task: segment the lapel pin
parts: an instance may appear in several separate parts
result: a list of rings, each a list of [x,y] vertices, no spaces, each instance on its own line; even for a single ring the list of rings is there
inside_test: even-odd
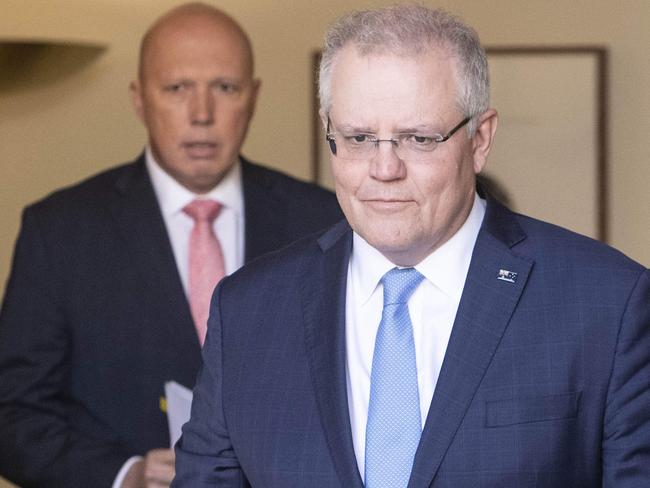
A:
[[[505,281],[511,283],[516,283],[517,273],[508,270],[500,269],[498,273],[497,279],[503,281]]]

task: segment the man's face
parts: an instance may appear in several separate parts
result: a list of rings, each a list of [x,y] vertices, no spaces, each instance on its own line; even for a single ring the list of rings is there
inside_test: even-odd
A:
[[[136,111],[148,130],[150,147],[160,166],[181,184],[195,193],[205,193],[217,185],[236,160],[244,140],[253,111],[259,82],[252,79],[252,63],[242,39],[230,26],[221,24],[213,19],[195,17],[169,23],[157,31],[143,57],[141,78],[131,85]]]
[[[333,172],[338,200],[353,229],[395,264],[406,266],[415,265],[446,241],[462,226],[471,209],[475,190],[475,176],[483,167],[496,125],[496,112],[488,111],[480,120],[477,135],[470,139],[464,128],[447,141],[438,145],[427,161],[411,161],[399,159],[390,143],[382,142],[371,160],[345,160],[332,155]],[[333,67],[331,86],[331,131],[336,132],[371,134],[382,140],[404,133],[431,134],[445,134],[465,117],[456,106],[457,93],[455,60],[442,49],[434,49],[417,58],[399,57],[388,54],[359,55],[354,47],[348,46],[338,54]]]

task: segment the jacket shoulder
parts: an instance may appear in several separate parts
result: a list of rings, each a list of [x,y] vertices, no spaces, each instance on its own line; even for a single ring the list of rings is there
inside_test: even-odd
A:
[[[307,198],[311,201],[324,201],[330,203],[335,203],[335,197],[334,193],[313,183],[302,181],[281,171],[263,166],[259,164],[244,160],[243,163],[243,174],[245,179],[268,189],[278,189],[284,191],[286,196],[291,196],[292,199],[302,199]]]
[[[351,231],[348,223],[344,219],[326,228],[316,231],[297,240],[280,249],[265,254],[252,260],[234,273],[223,280],[227,287],[249,286],[254,295],[259,292],[260,284],[276,281],[283,282],[293,282],[295,277],[311,269],[321,258],[325,258],[327,253],[336,251],[338,244],[347,245],[351,248]]]
[[[140,160],[119,165],[97,173],[77,183],[58,189],[41,199],[25,207],[25,213],[51,217],[94,211],[105,207],[107,202],[118,188],[119,184],[128,179],[146,177],[146,169]]]
[[[517,254],[535,262],[535,266],[565,267],[567,271],[581,267],[595,269],[606,267],[640,271],[646,270],[643,266],[625,255],[620,251],[605,243],[554,224],[537,219],[533,217],[514,212],[493,199],[489,198],[482,230],[487,234],[491,235],[496,241],[509,247]]]
[[[613,267],[640,271],[646,268],[629,257],[619,250],[603,242],[562,227],[519,214],[517,218],[528,236],[528,240],[534,245],[541,256],[561,256],[563,261],[571,262],[577,265],[581,264],[594,267]]]

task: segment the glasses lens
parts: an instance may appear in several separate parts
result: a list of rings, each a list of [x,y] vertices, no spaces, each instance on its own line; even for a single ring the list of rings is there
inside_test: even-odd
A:
[[[346,140],[340,141],[337,139],[333,149],[332,147],[333,141],[330,141],[330,148],[333,154],[339,158],[350,160],[366,160],[373,159],[380,150],[380,144],[385,143],[391,143],[392,149],[399,158],[405,161],[425,161],[430,160],[433,156],[433,152],[437,145],[435,142],[430,143],[425,147],[421,147],[405,144],[396,143],[390,140],[371,141],[361,144],[348,144]]]
[[[444,136],[438,134],[426,135],[414,133],[397,135],[389,139],[376,139],[373,135],[358,133],[347,134],[330,131],[331,123],[328,117],[327,132],[327,138],[332,154],[338,158],[352,160],[369,160],[376,156],[381,143],[390,143],[395,154],[404,161],[429,161],[433,158],[433,154],[438,145],[446,141],[462,127],[469,122],[470,117],[466,117]]]

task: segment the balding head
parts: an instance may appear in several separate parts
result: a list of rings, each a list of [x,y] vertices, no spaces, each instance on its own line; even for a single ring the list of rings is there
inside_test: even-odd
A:
[[[230,16],[224,12],[212,6],[198,2],[193,2],[178,6],[158,18],[149,28],[141,40],[138,69],[139,80],[143,80],[147,73],[149,60],[154,47],[168,39],[172,39],[187,32],[192,29],[198,28],[218,30],[224,38],[240,46],[243,64],[248,68],[249,76],[253,76],[254,68],[252,48],[248,36],[239,24]]]
[[[159,166],[182,185],[196,193],[206,193],[218,184],[237,161],[255,105],[259,82],[253,79],[253,62],[250,41],[240,26],[229,16],[213,7],[198,3],[190,3],[176,8],[159,18],[146,33],[142,41],[138,79],[130,85],[136,112],[147,128],[151,153]]]

